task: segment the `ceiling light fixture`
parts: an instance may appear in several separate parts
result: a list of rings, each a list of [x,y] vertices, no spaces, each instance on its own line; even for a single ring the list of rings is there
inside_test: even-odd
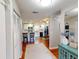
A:
[[[41,5],[45,7],[50,6],[52,4],[52,0],[40,0]]]
[[[33,27],[33,24],[28,24],[28,27]]]
[[[51,6],[53,4],[51,3],[56,1],[48,0],[35,0],[35,3],[39,5],[39,6],[48,7],[46,6]]]

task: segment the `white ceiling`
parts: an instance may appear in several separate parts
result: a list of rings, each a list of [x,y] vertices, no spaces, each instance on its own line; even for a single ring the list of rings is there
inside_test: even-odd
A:
[[[16,0],[17,3],[20,10],[21,16],[23,20],[28,20],[26,21],[32,20],[36,20],[41,19],[52,16],[56,11],[63,10],[70,8],[73,8],[77,7],[78,1],[79,0],[51,0],[55,2],[52,2],[52,6],[53,4],[52,8],[51,6],[47,7],[43,7],[39,5],[39,7],[37,3],[36,5],[35,2],[37,0]],[[34,11],[40,12],[36,14],[31,13]]]

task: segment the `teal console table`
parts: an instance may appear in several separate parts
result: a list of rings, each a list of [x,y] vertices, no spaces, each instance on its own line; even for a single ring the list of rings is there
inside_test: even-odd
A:
[[[67,45],[61,44],[59,44],[59,49],[58,47],[59,51],[59,59],[78,59],[78,49],[77,48],[73,48]]]

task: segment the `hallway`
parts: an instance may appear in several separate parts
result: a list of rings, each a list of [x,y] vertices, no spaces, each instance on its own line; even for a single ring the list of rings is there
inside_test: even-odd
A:
[[[23,53],[22,54],[22,58],[19,59],[35,59],[40,58],[38,59],[42,58],[40,59],[47,59],[45,58],[49,59],[49,58],[52,59],[58,59],[57,55],[58,56],[57,52],[58,53],[56,50],[53,54],[51,51],[53,50],[49,51],[51,50],[47,48],[41,40],[43,38],[39,38],[38,43],[34,44],[31,44],[23,43],[22,51]],[[46,44],[48,44],[47,42]],[[47,54],[46,55],[46,53],[47,53]],[[55,54],[55,55],[54,56],[54,54]],[[48,55],[50,56],[47,56]],[[45,56],[46,56],[47,57],[45,57]]]
[[[25,59],[56,59],[54,55],[42,44],[38,43],[40,44],[28,45],[27,45],[25,57]]]
[[[0,0],[0,59],[78,59],[78,0]]]

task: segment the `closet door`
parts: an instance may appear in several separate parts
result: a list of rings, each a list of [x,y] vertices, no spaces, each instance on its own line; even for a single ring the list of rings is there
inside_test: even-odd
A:
[[[6,59],[11,59],[13,57],[11,57],[13,49],[12,51],[11,47],[13,46],[11,42],[11,20],[10,15],[10,11],[6,5],[5,10],[5,17],[6,21],[5,19],[6,23],[5,21],[6,26],[5,24],[6,28]]]
[[[13,16],[14,20],[14,26],[13,24],[14,30],[14,59],[19,59],[21,55],[21,47],[22,49],[21,40],[22,39],[21,36],[22,38],[21,33],[22,35],[21,30],[21,26],[20,19],[14,12],[14,18]]]
[[[5,9],[4,4],[3,6],[0,2],[0,59],[6,59],[6,35],[5,22]]]

